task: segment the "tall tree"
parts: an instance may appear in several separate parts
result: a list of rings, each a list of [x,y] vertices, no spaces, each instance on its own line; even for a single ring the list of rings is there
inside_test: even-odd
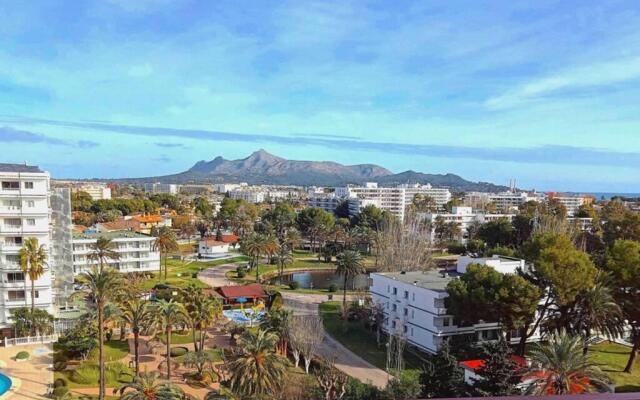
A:
[[[181,291],[181,301],[185,308],[188,319],[188,323],[192,331],[192,336],[195,352],[204,351],[204,345],[206,337],[206,330],[222,315],[222,304],[218,299],[204,293],[203,289],[198,287],[193,284],[191,284]]]
[[[151,326],[155,328],[158,331],[163,332],[166,337],[166,356],[167,380],[171,380],[171,356],[170,352],[171,348],[171,337],[174,327],[180,325],[186,325],[188,322],[188,315],[183,305],[172,300],[168,301],[160,300],[152,305],[152,315]]]
[[[449,344],[446,339],[442,344],[437,354],[431,357],[425,364],[421,377],[421,382],[423,386],[423,396],[427,398],[449,397],[452,398],[465,395],[464,382],[464,371],[460,366],[458,361],[451,353]]]
[[[132,382],[123,384],[118,388],[114,389],[114,394],[119,393],[119,400],[182,400],[191,399],[192,397],[186,395],[179,387],[168,382],[159,381],[160,374],[154,371],[150,372],[146,371],[134,377]]]
[[[545,343],[535,344],[529,355],[530,360],[533,366],[525,377],[528,383],[525,394],[536,395],[556,395],[577,394],[595,392],[608,392],[609,380],[605,374],[589,360],[582,350],[582,340],[580,336],[572,336],[563,331],[552,334]]]
[[[503,340],[493,342],[484,342],[482,345],[482,358],[484,363],[480,369],[476,372],[479,378],[473,382],[473,386],[480,396],[506,396],[515,395],[520,393],[519,385],[523,374],[522,367],[515,362],[511,348],[507,342]]]
[[[640,242],[627,240],[617,240],[607,254],[606,269],[611,273],[616,291],[614,295],[623,312],[625,318],[631,329],[631,334],[633,345],[627,364],[624,371],[630,373],[634,366],[640,347]]]
[[[274,256],[275,260],[278,265],[278,282],[281,282],[284,271],[287,265],[294,263],[294,258],[292,252],[286,244],[281,244],[278,249],[278,250]]]
[[[24,241],[23,247],[19,250],[19,263],[22,273],[26,276],[28,276],[31,283],[31,311],[34,315],[35,305],[35,281],[39,279],[45,273],[44,269],[47,264],[47,252],[44,245],[40,245],[37,238],[29,238]]]
[[[86,299],[93,302],[97,310],[98,318],[98,336],[99,358],[99,398],[102,400],[105,398],[105,368],[104,345],[104,335],[105,305],[117,297],[118,293],[123,287],[123,283],[122,276],[112,268],[104,265],[102,260],[100,264],[92,267],[91,271],[85,272],[78,277],[78,281],[83,289]],[[94,246],[94,257],[103,260],[99,254],[109,254],[111,243],[103,242]]]
[[[346,250],[338,255],[336,263],[337,267],[336,270],[336,274],[343,277],[343,306],[346,310],[346,295],[348,279],[354,278],[358,275],[366,273],[366,270],[363,265],[362,257],[358,251],[350,250]]]
[[[156,239],[154,243],[154,249],[158,250],[161,254],[164,260],[164,278],[166,282],[167,276],[167,266],[168,252],[178,251],[178,245],[175,234],[169,227],[164,226],[159,228],[156,235]],[[160,268],[159,273],[159,279],[162,273],[162,268]]]
[[[307,208],[300,212],[297,217],[297,225],[301,233],[306,236],[310,243],[311,249],[314,253],[317,249],[316,245],[317,245],[322,233],[332,227],[335,222],[335,217],[331,213],[319,208]]]
[[[229,383],[231,390],[242,399],[269,399],[273,398],[282,385],[285,369],[283,359],[275,353],[274,349],[278,339],[277,334],[259,329],[257,333],[246,331],[241,338],[241,342],[232,355],[227,365],[231,376]]]
[[[149,303],[138,296],[132,296],[119,302],[120,313],[121,317],[126,324],[131,327],[132,332],[134,336],[134,355],[135,373],[137,376],[140,372],[139,367],[139,339],[140,333],[146,322],[151,319],[151,308],[149,307]]]

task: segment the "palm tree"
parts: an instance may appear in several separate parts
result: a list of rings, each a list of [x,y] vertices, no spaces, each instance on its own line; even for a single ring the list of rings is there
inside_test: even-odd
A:
[[[120,254],[116,251],[117,245],[116,243],[112,242],[112,240],[105,237],[98,237],[96,243],[92,244],[89,254],[87,256],[88,261],[94,265],[98,265],[101,270],[110,260],[114,261],[119,260]]]
[[[353,278],[358,275],[366,273],[366,270],[362,264],[362,257],[358,251],[352,250],[346,250],[338,255],[336,263],[337,267],[335,273],[343,276],[343,307],[346,307],[346,299],[347,283],[349,278]]]
[[[174,325],[187,324],[188,317],[185,309],[182,304],[172,301],[160,300],[152,305],[152,316],[151,325],[157,330],[164,333],[166,336],[166,355],[167,379],[170,380],[171,374],[171,358],[170,354],[171,346],[171,337]]]
[[[533,368],[525,375],[523,379],[527,385],[526,394],[533,395],[553,395],[576,394],[592,392],[608,392],[608,378],[600,369],[590,362],[589,358],[582,351],[582,338],[578,336],[572,336],[563,331],[553,333],[546,343],[536,345],[529,355]]]
[[[45,245],[39,245],[38,238],[27,238],[19,252],[19,261],[21,270],[26,277],[28,275],[31,282],[31,312],[33,316],[35,308],[35,281],[44,275],[44,269],[47,264],[47,255]]]
[[[147,320],[148,321],[151,317],[151,309],[148,302],[138,297],[132,297],[119,303],[121,313],[121,317],[124,322],[131,327],[132,332],[134,336],[134,352],[135,374],[139,375],[139,337],[141,330]]]
[[[250,267],[256,269],[256,282],[259,282],[259,262],[260,258],[264,253],[264,235],[253,233],[245,237],[241,241],[241,251],[246,255],[250,257]]]
[[[98,317],[98,335],[99,357],[99,397],[101,400],[105,398],[105,370],[104,347],[104,323],[105,307],[108,302],[117,297],[118,292],[123,289],[123,280],[121,275],[113,269],[109,267],[104,267],[101,261],[100,266],[93,266],[91,271],[85,272],[79,276],[78,281],[82,287],[86,298],[93,301],[96,305]]]
[[[187,398],[184,392],[179,387],[168,382],[159,381],[160,375],[158,372],[145,372],[135,376],[132,382],[124,384],[112,392],[115,394],[120,393],[120,400],[181,400]]]
[[[293,228],[288,230],[287,231],[285,235],[283,243],[293,251],[298,246],[299,246],[302,241],[302,239],[301,235],[299,231]]]
[[[243,399],[273,398],[282,383],[285,370],[283,360],[275,353],[274,348],[279,336],[271,332],[260,330],[256,333],[245,332],[241,338],[241,345],[232,356],[231,360],[228,364],[228,368],[231,375],[230,386],[234,392]]]
[[[573,330],[577,333],[582,335],[584,339],[583,344],[583,354],[587,356],[589,342],[594,331],[606,336],[610,339],[622,336],[624,332],[624,317],[621,309],[614,299],[611,289],[603,283],[598,283],[579,295],[576,304],[576,310],[573,314]]]
[[[279,251],[280,245],[278,239],[273,234],[264,235],[263,242],[263,252],[269,259],[269,263],[271,263],[272,258]]]
[[[278,335],[279,339],[276,348],[280,355],[286,356],[288,351],[288,332],[291,315],[291,311],[280,308],[278,309],[272,309],[261,318],[260,323],[260,329],[272,332]]]
[[[191,284],[182,290],[181,300],[184,305],[188,318],[188,323],[192,331],[194,347],[195,352],[204,351],[204,344],[206,337],[206,330],[219,318],[222,313],[222,304],[218,299],[205,294],[201,288]]]
[[[156,239],[153,246],[154,250],[158,250],[164,258],[164,276],[165,282],[167,279],[167,256],[169,252],[177,251],[179,247],[174,233],[169,227],[163,226],[158,230],[156,235]],[[162,265],[159,271],[159,279],[162,273]]]
[[[287,265],[294,262],[294,258],[292,252],[286,244],[280,245],[278,250],[274,256],[278,265],[278,282],[280,283],[282,280],[282,276]]]

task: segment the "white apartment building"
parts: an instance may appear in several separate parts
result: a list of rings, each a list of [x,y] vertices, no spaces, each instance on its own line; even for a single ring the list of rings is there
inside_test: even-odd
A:
[[[85,192],[91,196],[92,200],[107,200],[112,198],[111,193],[111,189],[104,184],[92,183],[78,185],[71,190],[74,192],[80,191]]]
[[[237,200],[243,200],[250,203],[260,203],[265,201],[266,197],[266,193],[262,191],[254,190],[233,190],[228,192],[229,198]]]
[[[587,205],[593,202],[593,197],[577,195],[571,195],[561,194],[553,192],[546,193],[547,200],[555,199],[566,207],[568,216],[574,216],[582,205]]]
[[[159,193],[178,194],[180,189],[180,185],[175,184],[153,183],[145,183],[143,186],[143,190],[148,193],[153,193],[151,194]]]
[[[380,187],[375,183],[365,183],[365,186],[355,186],[339,187],[335,188],[335,196],[346,199],[355,198],[365,200],[370,204],[374,204],[382,210],[388,211],[403,220],[404,218],[406,207],[410,205],[416,195],[420,194],[432,197],[435,201],[437,206],[441,207],[451,199],[451,194],[448,189],[440,188],[433,188],[429,185],[402,185],[395,187]],[[357,207],[354,205],[353,209],[360,208],[364,205]]]
[[[215,183],[217,184],[213,184],[214,191],[220,193],[225,193],[245,187],[249,186],[248,185],[247,183]]]
[[[475,212],[473,211],[472,207],[461,206],[457,207],[452,207],[452,213],[443,213],[439,212],[433,213],[421,213],[420,216],[427,222],[431,223],[431,237],[435,238],[436,221],[440,219],[445,223],[456,223],[462,233],[461,242],[464,243],[468,240],[468,229],[472,224],[479,223],[480,224],[500,219],[506,219],[511,220],[516,214],[494,214]]]
[[[19,252],[27,238],[37,238],[40,245],[43,245],[49,255],[51,246],[49,197],[50,193],[50,174],[34,166],[15,164],[0,164],[0,328],[9,328],[11,323],[11,309],[25,306],[30,307],[33,302],[39,308],[54,314],[52,283],[52,261],[45,268],[45,272],[35,283],[35,298],[31,298],[31,281],[19,269]]]
[[[429,353],[436,353],[446,338],[455,338],[472,341],[496,340],[502,332],[498,322],[484,321],[465,327],[455,325],[454,316],[449,314],[445,305],[445,300],[448,296],[446,289],[448,283],[466,270],[466,266],[471,262],[489,265],[504,273],[515,273],[517,267],[523,265],[525,261],[503,257],[495,257],[486,259],[464,260],[458,264],[456,272],[432,271],[424,271],[374,273],[370,275],[371,280],[370,291],[373,301],[381,307],[385,316],[383,330],[388,333],[404,336],[409,344]],[[538,340],[539,336],[535,335],[529,340]],[[512,336],[512,341],[517,342],[518,338]]]
[[[89,270],[96,263],[91,261],[89,256],[93,250],[92,246],[96,243],[99,237],[105,237],[111,239],[116,246],[115,251],[119,253],[120,257],[115,260],[108,260],[108,264],[117,270],[124,273],[137,272],[158,271],[160,266],[160,252],[153,250],[154,237],[130,231],[115,231],[111,232],[96,232],[74,233],[73,238],[73,270],[76,275]]]
[[[504,212],[510,212],[518,210],[519,206],[530,201],[542,201],[544,198],[536,193],[533,193],[510,191],[498,193],[478,192],[469,192],[465,194],[465,205],[475,208],[482,208],[490,203],[494,203],[497,209]]]

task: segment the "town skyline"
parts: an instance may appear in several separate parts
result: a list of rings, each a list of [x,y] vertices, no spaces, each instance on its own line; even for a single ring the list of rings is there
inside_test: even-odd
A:
[[[59,177],[135,177],[167,174],[185,170],[198,160],[216,157],[240,158],[261,147],[288,159],[330,160],[346,164],[375,163],[397,172],[411,169],[433,174],[453,173],[470,180],[503,184],[515,178],[524,189],[639,193],[640,143],[637,136],[638,54],[637,3],[626,1],[597,4],[582,2],[490,3],[484,11],[458,1],[442,7],[425,4],[290,4],[238,6],[230,3],[202,4],[186,0],[129,2],[114,1],[44,7],[32,4],[0,5],[2,33],[6,44],[0,51],[0,142],[5,150],[2,162],[39,164]]]

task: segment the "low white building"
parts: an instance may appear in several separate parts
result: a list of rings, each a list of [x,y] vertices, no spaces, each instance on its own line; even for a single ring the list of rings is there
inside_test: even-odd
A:
[[[500,323],[489,321],[481,321],[474,325],[462,327],[455,325],[454,316],[448,313],[445,302],[448,295],[446,288],[449,282],[465,271],[468,264],[474,262],[489,265],[504,273],[514,273],[525,261],[502,257],[488,259],[464,260],[458,265],[459,270],[454,272],[432,271],[423,271],[374,273],[370,275],[371,280],[370,291],[373,302],[381,307],[385,315],[383,330],[388,333],[404,336],[409,344],[429,353],[437,352],[445,339],[456,337],[461,340],[476,342],[497,339],[501,334]],[[517,334],[511,338],[513,342],[518,342]],[[529,340],[538,340],[539,336],[535,335]]]
[[[497,193],[481,192],[467,192],[464,199],[465,205],[478,209],[484,208],[487,204],[492,203],[495,205],[496,209],[507,213],[515,211],[522,205],[530,201],[534,201],[538,202],[543,200],[543,198],[540,194],[533,192],[534,193],[511,191],[504,192]]]
[[[249,203],[260,203],[264,202],[266,198],[266,194],[264,191],[254,190],[233,190],[228,192],[229,198],[237,200],[243,200]]]
[[[214,240],[216,238],[206,238],[198,241],[198,257],[203,258],[221,258],[226,256],[229,252],[231,244],[227,242]]]
[[[576,195],[563,194],[554,192],[547,192],[546,195],[547,200],[557,200],[560,204],[564,205],[567,211],[567,216],[571,217],[575,215],[580,207],[584,205],[588,205],[593,203],[594,198],[590,196]]]
[[[93,246],[99,237],[104,237],[112,240],[115,245],[115,251],[121,256],[117,259],[111,260],[107,260],[108,265],[123,273],[136,272],[158,271],[160,266],[160,253],[152,247],[155,241],[154,237],[130,231],[113,231],[111,232],[96,232],[74,233],[72,241],[73,245],[73,270],[76,275],[91,269],[95,262],[91,260],[89,256],[93,250]]]
[[[464,244],[468,239],[468,228],[476,223],[481,223],[480,224],[501,219],[513,220],[512,219],[516,214],[493,214],[476,212],[475,213],[471,207],[460,206],[458,207],[453,207],[451,213],[444,213],[440,212],[430,213],[421,213],[420,216],[427,222],[431,224],[432,233],[430,237],[435,238],[436,222],[441,221],[445,223],[453,223],[457,224],[462,235],[460,241]]]
[[[112,198],[111,188],[107,187],[107,185],[98,183],[88,183],[84,184],[80,184],[72,188],[72,192],[77,192],[79,191],[87,193],[93,200],[107,200]]]
[[[462,274],[467,271],[467,267],[471,264],[478,264],[491,267],[502,274],[513,273],[519,270],[525,271],[526,267],[525,260],[513,257],[495,255],[491,257],[482,257],[460,256],[457,261],[456,270],[457,273]]]

